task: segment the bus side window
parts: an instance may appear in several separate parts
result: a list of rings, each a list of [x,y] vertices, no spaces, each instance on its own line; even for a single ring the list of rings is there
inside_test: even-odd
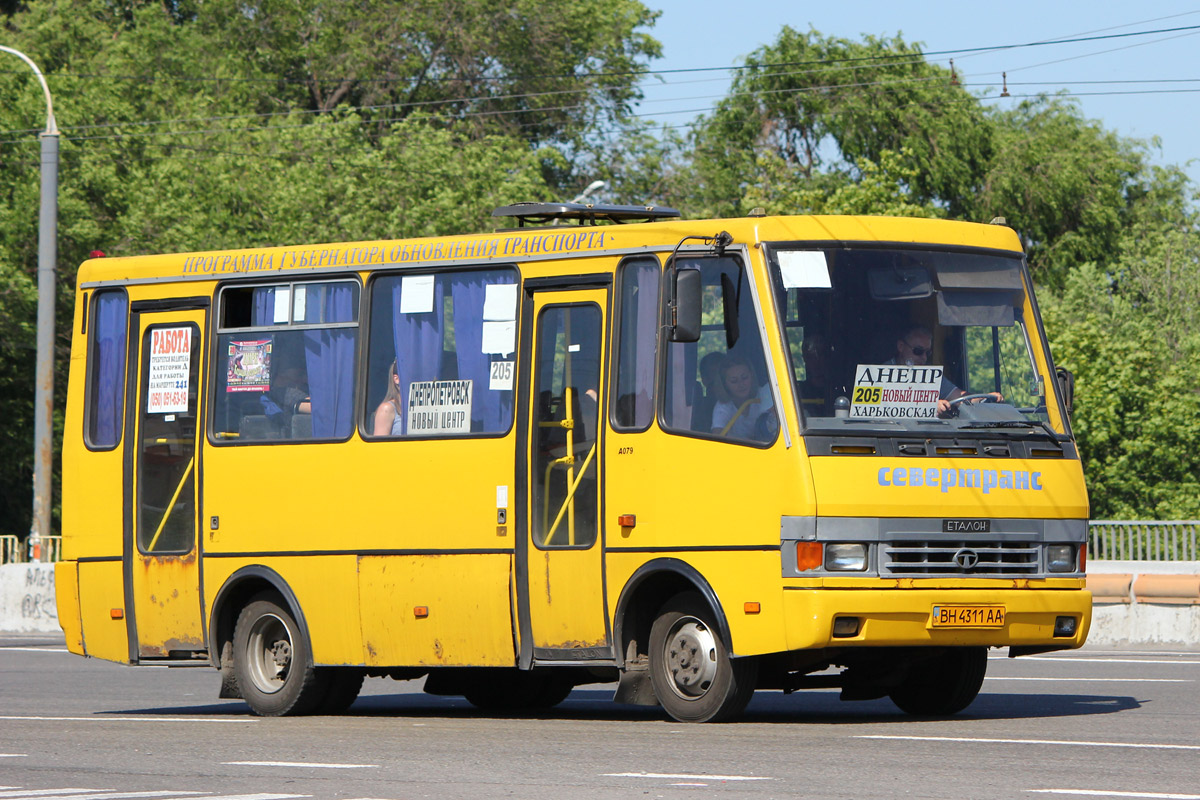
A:
[[[368,437],[452,436],[505,433],[511,427],[514,407],[518,275],[512,267],[426,274],[383,275],[371,283],[371,328],[368,352],[368,372],[363,429]]]
[[[359,285],[351,280],[257,286],[227,286],[221,293],[212,423],[215,439],[245,442],[280,440],[343,440],[352,434],[358,328]]]
[[[617,341],[617,363],[615,375],[611,418],[614,429],[645,430],[650,426],[654,415],[654,380],[659,324],[659,294],[661,275],[658,260],[652,257],[637,257],[621,265],[619,275],[619,329]]]
[[[757,315],[745,270],[737,258],[725,257],[682,257],[676,262],[679,268],[699,268],[702,278],[702,327],[697,342],[673,342],[666,344],[665,370],[661,379],[663,424],[668,430],[747,443],[768,443],[776,438],[779,418],[767,380],[766,362],[756,324]]]
[[[124,414],[125,366],[127,350],[128,302],[125,290],[107,290],[96,292],[93,299],[92,319],[88,355],[88,378],[86,418],[86,440],[91,449],[111,449],[120,442],[123,430]]]

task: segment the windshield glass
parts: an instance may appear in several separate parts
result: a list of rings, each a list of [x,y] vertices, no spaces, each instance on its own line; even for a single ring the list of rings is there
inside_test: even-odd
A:
[[[778,305],[784,317],[784,332],[806,433],[937,435],[969,429],[989,429],[1023,435],[1027,431],[1063,433],[1061,425],[1047,413],[1047,392],[1053,393],[1048,376],[1039,373],[1031,348],[1030,328],[1037,329],[1034,320],[1026,319],[1020,257],[983,253],[849,247],[822,249],[774,249],[770,260]]]

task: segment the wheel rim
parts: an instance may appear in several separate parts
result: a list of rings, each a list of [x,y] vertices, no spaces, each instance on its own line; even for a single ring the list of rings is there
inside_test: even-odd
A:
[[[664,662],[672,690],[680,697],[686,699],[696,699],[708,692],[718,672],[717,643],[711,631],[703,621],[693,617],[687,616],[677,620],[664,644]]]
[[[294,648],[291,633],[285,622],[275,614],[266,614],[255,620],[250,632],[247,647],[249,673],[256,689],[267,694],[272,694],[281,690],[286,683],[290,670]]]

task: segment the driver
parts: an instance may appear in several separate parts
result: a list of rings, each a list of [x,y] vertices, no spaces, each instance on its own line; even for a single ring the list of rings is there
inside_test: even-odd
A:
[[[884,363],[922,366],[927,364],[932,353],[932,332],[924,325],[914,325],[906,330],[904,334],[896,340],[896,355]],[[965,391],[949,380],[943,371],[938,402],[938,417],[949,416],[951,411],[951,401],[966,395]],[[1003,400],[1002,394],[996,392],[986,393],[999,402]]]

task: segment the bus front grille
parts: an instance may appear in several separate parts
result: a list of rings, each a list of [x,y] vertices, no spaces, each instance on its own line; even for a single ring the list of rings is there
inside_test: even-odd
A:
[[[1040,571],[1040,545],[1036,543],[1005,541],[963,541],[959,542],[907,540],[881,543],[880,574],[888,576],[1024,576],[1037,575]]]

